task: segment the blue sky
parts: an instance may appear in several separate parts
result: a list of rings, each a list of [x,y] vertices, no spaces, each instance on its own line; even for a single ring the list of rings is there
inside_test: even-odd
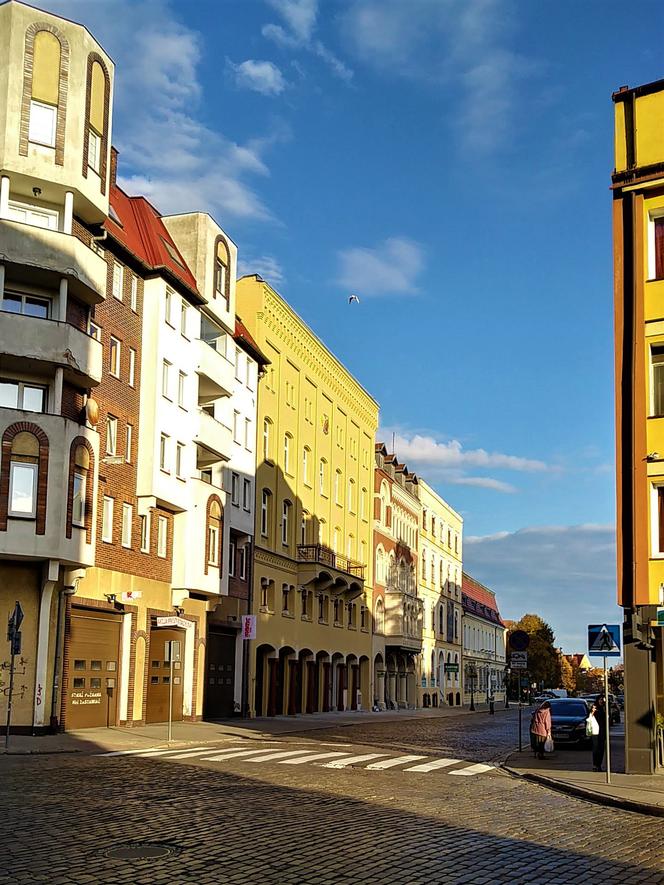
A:
[[[613,540],[614,490],[611,233],[612,90],[664,77],[662,3],[638,2],[626,23],[623,4],[606,0],[550,3],[501,0],[347,0],[231,0],[199,3],[53,0],[43,6],[87,24],[117,62],[114,142],[120,150],[120,175],[127,190],[146,193],[163,212],[208,209],[239,245],[242,272],[258,271],[275,286],[380,402],[384,439],[397,438],[398,455],[433,483],[465,517],[465,567],[497,592],[507,618],[535,609],[550,620],[566,650],[582,650],[587,621],[616,620]],[[350,291],[359,293],[361,305],[347,305]]]

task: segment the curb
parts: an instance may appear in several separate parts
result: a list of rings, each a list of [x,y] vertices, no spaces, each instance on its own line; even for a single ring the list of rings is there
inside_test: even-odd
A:
[[[587,801],[593,804],[616,808],[654,817],[664,817],[664,807],[628,799],[624,799],[600,793],[540,775],[528,773],[524,773],[510,767],[504,762],[501,766],[506,772],[515,777],[544,786],[555,791]]]
[[[50,755],[77,754],[84,751],[77,749],[47,749],[45,750],[4,750],[0,751],[0,756],[25,756]]]

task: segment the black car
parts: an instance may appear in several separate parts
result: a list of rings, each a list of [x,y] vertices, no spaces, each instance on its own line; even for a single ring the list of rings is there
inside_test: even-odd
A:
[[[590,709],[585,700],[577,698],[553,698],[548,701],[550,705],[552,722],[552,735],[554,744],[576,745],[586,747],[590,745],[590,741],[586,734],[586,722]]]
[[[621,709],[614,695],[609,693],[610,725],[620,724],[621,720]],[[604,697],[604,694],[589,694],[581,696],[589,705],[597,703],[600,698]]]

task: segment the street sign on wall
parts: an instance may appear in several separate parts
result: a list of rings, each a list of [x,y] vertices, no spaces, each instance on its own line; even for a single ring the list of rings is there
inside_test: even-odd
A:
[[[243,640],[252,640],[256,638],[256,615],[242,615],[241,623],[242,629],[242,636]]]
[[[588,653],[590,656],[613,657],[621,657],[621,640],[620,625],[614,625],[600,624],[598,625],[588,625]]]

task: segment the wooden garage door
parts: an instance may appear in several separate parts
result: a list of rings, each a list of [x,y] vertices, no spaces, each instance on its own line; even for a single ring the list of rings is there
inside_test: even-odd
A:
[[[205,716],[210,719],[231,717],[234,712],[235,654],[236,648],[236,633],[226,634],[212,631],[208,634],[207,647],[207,676],[205,690]]]
[[[68,729],[112,726],[117,724],[120,655],[120,638],[121,616],[89,610],[72,608],[71,631],[69,643],[69,675],[67,691],[67,707],[66,724]]]
[[[172,721],[181,721],[183,717],[183,681],[185,650],[185,630],[161,628],[151,627],[148,668],[146,723],[167,722],[168,718],[170,675],[170,665],[165,643],[175,640],[180,641],[181,661],[174,662],[173,677]]]

